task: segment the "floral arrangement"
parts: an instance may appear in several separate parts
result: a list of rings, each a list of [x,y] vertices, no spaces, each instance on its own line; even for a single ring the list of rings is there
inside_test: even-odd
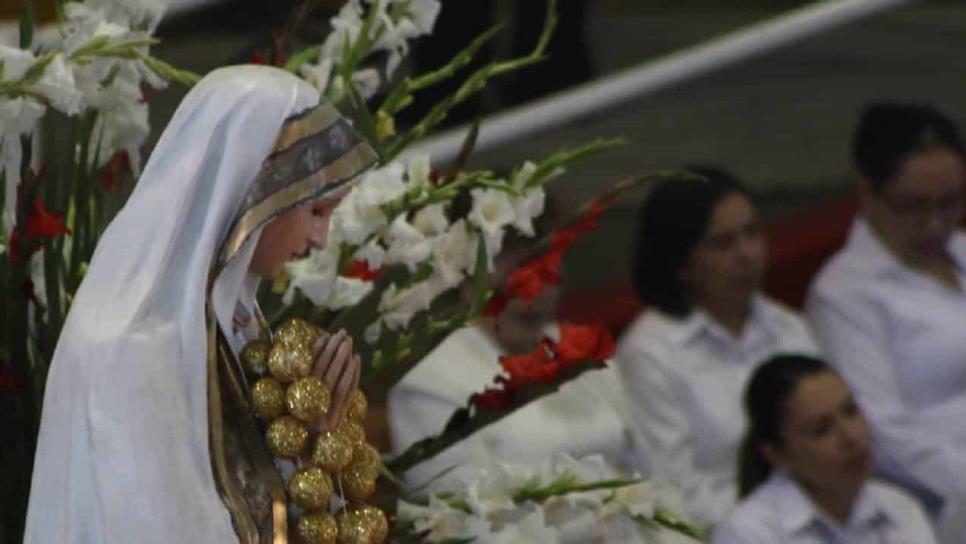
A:
[[[494,277],[494,262],[509,231],[535,237],[533,222],[544,210],[545,187],[575,160],[623,144],[621,140],[602,140],[519,165],[504,175],[465,168],[477,131],[470,130],[457,163],[438,170],[427,155],[403,154],[412,143],[431,132],[453,108],[484,88],[489,79],[540,62],[556,24],[555,1],[549,1],[545,23],[533,51],[522,57],[488,64],[467,74],[456,91],[433,106],[413,126],[400,130],[394,121],[419,92],[461,74],[477,52],[501,30],[497,26],[472,40],[446,64],[428,73],[400,77],[398,72],[413,39],[431,33],[440,9],[440,0],[348,0],[332,20],[326,41],[298,51],[275,50],[272,61],[311,82],[356,125],[379,155],[379,165],[361,178],[332,215],[327,247],[288,265],[272,287],[278,304],[271,323],[286,331],[298,317],[330,330],[347,329],[363,362],[362,385],[370,399],[379,399],[449,334],[480,316],[498,314],[512,297],[530,301],[546,286],[560,282],[559,267],[565,252],[587,233],[620,190],[671,174],[633,178],[586,207],[563,227],[532,246],[541,252],[502,282]],[[12,418],[16,440],[3,454],[4,479],[25,499],[46,371],[65,317],[100,234],[123,203],[139,172],[140,147],[148,134],[146,88],[161,88],[170,81],[191,86],[199,77],[150,56],[151,36],[163,13],[160,1],[89,0],[58,4],[58,36],[47,43],[34,43],[30,10],[23,10],[20,48],[0,46],[0,174],[3,178],[0,283],[15,295],[0,303],[4,325],[0,338],[0,418]],[[533,471],[505,466],[469,486],[469,495],[444,495],[400,501],[392,538],[402,541],[544,541],[581,534],[574,542],[660,529],[693,536],[692,530],[659,507],[646,483],[604,471],[597,460],[561,460]],[[315,438],[313,449],[347,450],[328,444],[348,440],[359,453],[359,490],[340,489],[338,501],[366,499],[382,466],[387,479],[432,456],[586,372],[601,367],[613,350],[613,337],[600,325],[564,324],[558,341],[544,340],[534,352],[501,358],[502,372],[452,416],[443,430],[394,458],[379,461],[353,430]],[[299,403],[288,405],[288,396],[308,400],[316,412],[325,394],[305,376],[279,376],[267,366],[254,371],[257,409],[267,424],[267,442],[279,458],[299,457],[308,446],[309,434],[300,432]],[[323,475],[304,469],[289,491],[310,526],[332,532],[318,493],[300,494],[299,489],[329,487],[328,500],[336,494],[332,483],[349,465],[326,465],[321,457],[313,462]],[[383,530],[374,509],[340,507],[351,525],[364,518]],[[67,142],[44,137],[49,122],[66,127]],[[1,514],[18,526],[25,503]]]
[[[635,476],[630,478],[614,473],[598,455],[576,461],[565,454],[561,454],[536,467],[502,464],[481,470],[478,478],[466,482],[459,492],[435,494],[421,500],[401,500],[397,513],[399,521],[395,529],[398,542],[470,542],[491,543],[536,542],[586,543],[603,542],[687,542],[694,533],[663,506],[651,484]]]

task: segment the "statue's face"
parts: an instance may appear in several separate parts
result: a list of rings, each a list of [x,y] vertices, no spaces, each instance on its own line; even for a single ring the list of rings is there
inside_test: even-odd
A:
[[[347,188],[333,195],[329,195],[288,211],[264,227],[257,243],[250,266],[251,271],[266,279],[273,278],[279,273],[286,262],[304,256],[312,247],[320,249],[325,247],[332,212],[346,194]]]

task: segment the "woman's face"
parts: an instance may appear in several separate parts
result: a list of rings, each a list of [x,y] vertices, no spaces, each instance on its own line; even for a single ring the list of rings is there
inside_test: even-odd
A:
[[[814,492],[832,493],[849,490],[856,491],[868,477],[871,465],[870,432],[866,419],[843,380],[834,372],[824,371],[803,378],[787,402],[781,432],[784,442],[781,446],[764,445],[764,454],[773,465],[785,469],[800,485]]]
[[[266,279],[272,279],[279,273],[286,262],[304,256],[310,248],[324,249],[332,212],[349,190],[343,189],[336,193],[308,203],[288,211],[266,225],[262,231],[255,249],[250,266],[251,271]]]
[[[862,184],[862,196],[864,213],[886,245],[902,259],[914,263],[945,255],[947,241],[962,220],[964,209],[964,191],[966,187],[966,166],[961,155],[947,149],[934,149],[913,154],[904,161],[897,174],[878,188],[872,188],[868,181]]]
[[[695,246],[682,272],[682,280],[696,304],[703,305],[711,303],[742,306],[746,305],[760,285],[765,265],[765,243],[757,212],[748,198],[740,193],[734,192],[726,195],[714,206],[706,232]]]

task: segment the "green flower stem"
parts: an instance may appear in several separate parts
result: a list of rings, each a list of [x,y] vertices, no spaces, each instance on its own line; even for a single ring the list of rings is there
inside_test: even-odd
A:
[[[638,478],[618,478],[586,483],[579,483],[574,475],[565,475],[548,485],[540,488],[523,487],[513,494],[513,501],[519,504],[528,501],[540,503],[552,497],[561,496],[573,493],[618,489],[641,483],[645,480]]]
[[[450,110],[475,94],[482,91],[490,78],[505,73],[518,70],[541,61],[550,38],[558,22],[556,11],[556,0],[549,0],[543,30],[536,46],[529,55],[501,62],[492,63],[477,70],[465,81],[455,93],[445,98],[434,106],[406,135],[399,138],[390,148],[387,155],[389,161],[399,154],[415,140],[422,137],[446,118]]]
[[[479,49],[493,38],[496,34],[502,30],[503,25],[495,25],[472,41],[467,47],[452,58],[449,63],[438,69],[414,78],[407,78],[393,90],[380,107],[379,111],[390,116],[394,115],[412,103],[413,93],[428,88],[455,76],[458,70],[472,61]]]

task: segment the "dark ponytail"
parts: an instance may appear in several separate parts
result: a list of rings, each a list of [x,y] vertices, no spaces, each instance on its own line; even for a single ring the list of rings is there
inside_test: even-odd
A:
[[[767,444],[780,446],[784,443],[781,431],[787,402],[803,378],[830,370],[826,363],[812,356],[793,354],[782,354],[770,358],[755,371],[745,391],[744,403],[748,421],[748,432],[739,450],[738,471],[739,497],[744,498],[771,476],[772,468],[762,453],[762,445]]]

